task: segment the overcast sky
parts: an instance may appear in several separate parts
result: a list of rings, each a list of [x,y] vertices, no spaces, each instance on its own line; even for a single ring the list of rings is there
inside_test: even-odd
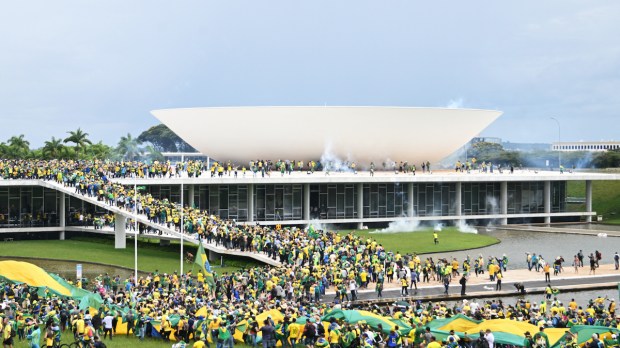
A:
[[[121,134],[136,134],[159,122],[149,114],[150,109],[204,106],[298,105],[353,105],[446,106],[498,109],[506,113],[482,134],[517,142],[550,142],[557,139],[557,125],[549,118],[554,115],[562,124],[562,140],[620,140],[620,1],[399,1],[327,0],[297,1],[286,0],[158,1],[153,0],[43,1],[7,1],[0,3],[0,142],[15,134],[23,134],[36,147],[52,136],[64,137],[67,131],[81,127],[95,140],[115,145]]]

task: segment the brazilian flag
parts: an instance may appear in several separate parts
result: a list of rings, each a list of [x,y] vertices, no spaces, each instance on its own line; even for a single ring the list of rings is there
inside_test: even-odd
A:
[[[311,224],[308,228],[308,236],[313,239],[317,239],[320,235],[319,234],[314,228]]]
[[[205,251],[201,242],[199,248],[197,252],[196,257],[194,262],[200,266],[205,276],[205,281],[211,289],[214,289],[215,285],[214,277]]]

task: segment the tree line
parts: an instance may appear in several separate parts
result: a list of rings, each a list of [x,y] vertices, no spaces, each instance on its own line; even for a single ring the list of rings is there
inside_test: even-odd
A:
[[[29,142],[23,134],[10,137],[6,142],[0,142],[0,158],[11,159],[56,159],[79,160],[85,159],[89,160],[98,159],[129,160],[163,160],[161,153],[166,151],[173,152],[181,151],[190,152],[195,150],[164,125],[160,124],[141,133],[137,138],[128,133],[120,138],[116,146],[110,146],[100,141],[95,143],[89,138],[89,134],[80,128],[74,131],[68,131],[66,137],[62,138],[53,137],[49,140],[45,141],[43,147],[31,149]]]
[[[516,166],[542,168],[547,167],[547,160],[549,167],[558,168],[559,155],[557,151],[549,151],[540,150],[528,152],[505,150],[501,144],[485,142],[479,142],[472,145],[467,151],[467,155],[468,159],[475,158],[478,163],[485,162],[490,162],[507,166],[511,165]],[[600,152],[577,151],[573,152],[561,152],[561,164],[566,168],[615,168],[620,167],[620,150],[609,150]]]

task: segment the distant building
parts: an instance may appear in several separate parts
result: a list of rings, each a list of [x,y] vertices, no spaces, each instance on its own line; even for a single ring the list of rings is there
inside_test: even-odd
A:
[[[489,143],[500,144],[502,143],[502,139],[498,137],[475,137],[471,139],[470,144],[471,145],[482,142]]]
[[[597,152],[611,150],[616,150],[620,149],[620,142],[616,141],[602,141],[600,142],[556,142],[552,143],[551,148],[552,151],[572,152],[579,151]]]
[[[209,157],[199,152],[161,152],[162,156],[163,156],[165,161],[170,161],[171,163],[182,162],[186,160],[198,160],[205,161],[209,159]]]
[[[550,149],[551,144],[547,143],[521,143],[507,142],[503,142],[502,145],[505,150],[524,152],[542,151],[546,151]]]

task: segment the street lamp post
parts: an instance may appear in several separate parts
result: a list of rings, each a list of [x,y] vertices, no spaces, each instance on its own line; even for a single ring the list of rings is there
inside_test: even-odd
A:
[[[136,287],[138,283],[138,238],[139,234],[138,227],[138,223],[137,219],[138,215],[137,204],[138,206],[137,183],[137,179],[138,173],[137,170],[135,174],[134,185],[134,221],[135,225],[134,244],[134,279]]]
[[[561,153],[560,149],[561,137],[561,126],[559,120],[554,117],[550,117],[550,119],[554,120],[557,124],[558,128],[558,145],[557,149],[558,153],[558,169],[561,165]]]
[[[180,230],[181,237],[180,240],[181,243],[180,248],[180,274],[182,277],[184,270],[184,235],[183,237],[184,229],[184,186],[182,182],[181,185],[181,197],[180,218],[181,223]]]

